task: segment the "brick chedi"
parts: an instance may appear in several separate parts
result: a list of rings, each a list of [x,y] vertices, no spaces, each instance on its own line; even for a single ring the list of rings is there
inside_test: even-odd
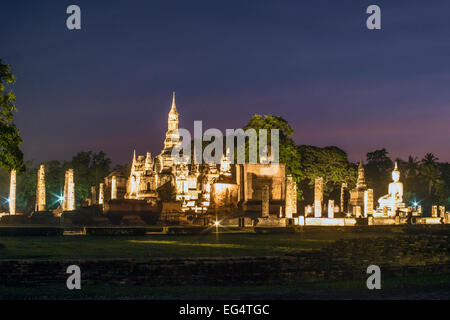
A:
[[[367,185],[365,179],[365,173],[362,161],[360,161],[358,168],[358,176],[356,186],[354,189],[350,190],[350,202],[349,200],[350,211],[359,212],[360,209],[352,209],[358,206],[361,208],[364,208],[364,194],[367,189]]]
[[[150,200],[156,199],[157,195],[156,191],[157,185],[157,176],[153,169],[154,165],[153,160],[150,153],[147,152],[146,156],[140,156],[136,159],[136,153],[134,150],[133,156],[130,175],[127,181],[127,188],[125,196],[126,199],[131,199]]]
[[[175,91],[173,94],[171,108],[169,112],[168,119],[168,129],[166,133],[166,137],[164,141],[164,147],[160,154],[157,158],[157,171],[161,172],[162,171],[170,169],[174,164],[174,162],[171,154],[174,147],[179,146],[181,143],[180,136],[178,131],[179,123],[179,116],[176,105],[175,98]]]
[[[284,164],[262,164],[256,163],[234,164],[227,158],[228,154],[222,156],[220,163],[204,163],[200,160],[202,155],[195,156],[195,148],[193,159],[189,162],[191,155],[187,155],[179,161],[175,161],[172,155],[173,148],[180,146],[181,142],[178,130],[179,126],[179,115],[174,94],[172,98],[170,110],[168,114],[168,125],[162,150],[160,154],[153,158],[151,154],[139,155],[133,152],[130,174],[126,179],[124,191],[122,195],[122,181],[118,180],[118,189],[117,199],[122,199],[146,202],[151,205],[157,205],[158,201],[168,202],[175,201],[181,204],[181,211],[188,212],[204,213],[209,211],[216,214],[232,214],[239,207],[239,211],[252,212],[262,212],[263,186],[269,186],[269,200],[268,205],[274,210],[296,214],[296,183],[286,178]],[[173,190],[174,195],[162,200],[159,190]],[[113,185],[112,180],[115,173],[105,178],[105,187]],[[109,201],[108,197],[102,201]]]

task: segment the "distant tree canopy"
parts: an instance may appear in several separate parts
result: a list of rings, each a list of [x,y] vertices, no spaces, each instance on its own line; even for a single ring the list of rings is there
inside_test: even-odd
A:
[[[80,203],[91,196],[91,186],[96,186],[103,181],[110,171],[111,161],[102,150],[96,154],[90,151],[88,152],[80,152],[75,155],[70,162],[64,163],[64,169],[72,168],[74,170],[75,194],[76,202]]]
[[[326,197],[340,189],[342,182],[347,182],[350,186],[353,185],[356,178],[354,165],[348,162],[346,153],[342,150],[336,147],[329,147],[321,148],[310,146],[297,146],[292,138],[294,131],[287,121],[281,117],[269,115],[264,116],[258,115],[254,115],[244,129],[252,128],[256,130],[263,129],[280,129],[279,144],[280,163],[286,164],[286,172],[292,175],[294,179],[298,184],[298,200],[312,201],[314,181],[316,177],[320,176],[324,178],[324,190]]]
[[[25,167],[23,160],[23,154],[19,147],[23,142],[18,129],[13,122],[14,113],[17,109],[15,104],[16,100],[14,94],[11,90],[7,91],[6,86],[13,84],[15,81],[15,76],[10,71],[10,66],[2,63],[0,58],[0,167],[9,170],[15,169],[20,173],[24,171]]]
[[[365,172],[366,180],[370,188],[374,189],[374,198],[377,199],[382,195],[387,194],[387,188],[388,184],[392,181],[391,176],[392,171],[394,167],[394,162],[388,157],[388,153],[385,148],[367,153],[366,157]]]
[[[331,198],[337,201],[340,199],[340,188],[345,181],[350,189],[355,185],[357,174],[356,166],[348,161],[347,154],[342,150],[336,147],[332,146],[321,148],[303,145],[298,147],[298,151],[301,159],[301,169],[304,175],[304,179],[299,187],[305,191],[305,199],[309,202],[313,201],[315,178],[321,176],[324,180],[324,196]]]
[[[250,128],[254,129],[258,132],[261,129],[268,129],[268,143],[271,144],[269,130],[274,129],[279,129],[279,162],[286,164],[286,172],[292,175],[294,180],[299,183],[304,179],[304,175],[300,165],[300,156],[295,143],[292,138],[293,130],[286,120],[285,121],[282,117],[269,115],[264,116],[260,115],[254,115],[243,129],[246,130]],[[298,188],[298,196],[302,197],[302,190]]]

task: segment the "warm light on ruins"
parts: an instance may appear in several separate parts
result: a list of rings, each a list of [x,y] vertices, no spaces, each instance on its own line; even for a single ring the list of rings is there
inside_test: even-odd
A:
[[[65,174],[65,181],[64,190],[63,203],[62,207],[63,211],[74,211],[75,209],[75,192],[74,177],[74,173],[73,169],[68,169]]]
[[[99,186],[99,194],[98,201],[99,205],[103,205],[104,203],[104,183],[100,183]]]
[[[45,167],[42,163],[37,173],[37,181],[36,198],[36,202],[35,211],[39,212],[40,211],[45,211],[46,209],[46,196],[45,175]]]
[[[399,181],[400,177],[400,172],[397,167],[397,163],[396,161],[394,170],[392,172],[392,178],[393,182],[390,183],[388,187],[388,194],[382,197],[378,200],[382,213],[387,211],[387,216],[392,216],[396,214],[397,209],[401,209],[405,208],[405,204],[403,202],[403,184]]]
[[[10,179],[10,192],[9,197],[7,200],[9,204],[9,211],[10,215],[15,215],[16,213],[16,170],[12,169],[14,170],[11,170]]]

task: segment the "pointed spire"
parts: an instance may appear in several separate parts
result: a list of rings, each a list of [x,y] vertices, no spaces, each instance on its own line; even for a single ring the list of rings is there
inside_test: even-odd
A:
[[[358,167],[359,169],[363,168],[362,160],[361,159]]]
[[[395,161],[395,166],[393,172],[399,172],[398,167],[397,161]]]
[[[170,114],[178,114],[176,106],[175,97],[175,92],[173,92],[173,96],[171,109],[169,113]]]
[[[131,170],[133,171],[135,169],[136,159],[136,151],[134,148],[133,157],[133,158]]]

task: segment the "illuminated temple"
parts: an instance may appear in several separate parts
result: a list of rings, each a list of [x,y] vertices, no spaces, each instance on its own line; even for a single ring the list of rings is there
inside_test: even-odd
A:
[[[242,212],[262,212],[263,189],[268,187],[268,206],[270,214],[292,217],[296,212],[296,186],[291,176],[285,176],[285,164],[233,164],[223,155],[220,164],[212,163],[195,164],[195,156],[193,163],[183,162],[176,163],[172,157],[172,149],[181,144],[180,137],[178,133],[179,117],[174,94],[168,117],[168,127],[165,137],[163,149],[160,154],[154,157],[148,152],[144,155],[137,155],[134,151],[129,177],[121,177],[117,174],[113,173],[105,179],[106,187],[106,193],[111,195],[108,200],[118,200],[123,199],[144,201],[150,205],[156,206],[160,200],[180,204],[180,211],[200,213],[205,212],[237,213]],[[117,189],[116,196],[112,196],[112,189]]]
[[[224,154],[219,162],[197,163],[196,154],[184,155],[176,159],[171,154],[178,154],[182,141],[179,132],[179,115],[174,94],[168,116],[168,125],[162,149],[154,158],[149,151],[144,155],[137,155],[134,150],[128,174],[114,170],[97,186],[91,186],[91,197],[85,200],[82,207],[76,208],[74,170],[68,169],[65,176],[64,193],[60,198],[61,206],[52,212],[47,211],[46,200],[45,166],[41,165],[37,173],[36,205],[31,217],[37,218],[54,217],[63,217],[64,223],[71,223],[77,219],[91,219],[89,223],[102,220],[102,223],[125,224],[198,224],[203,225],[215,218],[225,219],[232,225],[238,219],[238,225],[243,226],[249,223],[260,226],[296,225],[336,226],[400,224],[435,224],[450,223],[450,213],[442,206],[432,205],[431,217],[423,216],[422,205],[408,206],[404,203],[404,190],[397,164],[392,173],[392,181],[387,187],[388,193],[378,199],[378,206],[375,205],[374,192],[366,182],[363,162],[359,163],[357,180],[354,188],[347,191],[347,184],[342,182],[339,206],[335,204],[335,198],[324,199],[324,177],[314,177],[314,203],[306,204],[303,215],[298,213],[297,185],[292,176],[287,174],[284,164],[247,163],[234,165]],[[16,215],[16,173],[13,169],[10,180],[9,215]]]

